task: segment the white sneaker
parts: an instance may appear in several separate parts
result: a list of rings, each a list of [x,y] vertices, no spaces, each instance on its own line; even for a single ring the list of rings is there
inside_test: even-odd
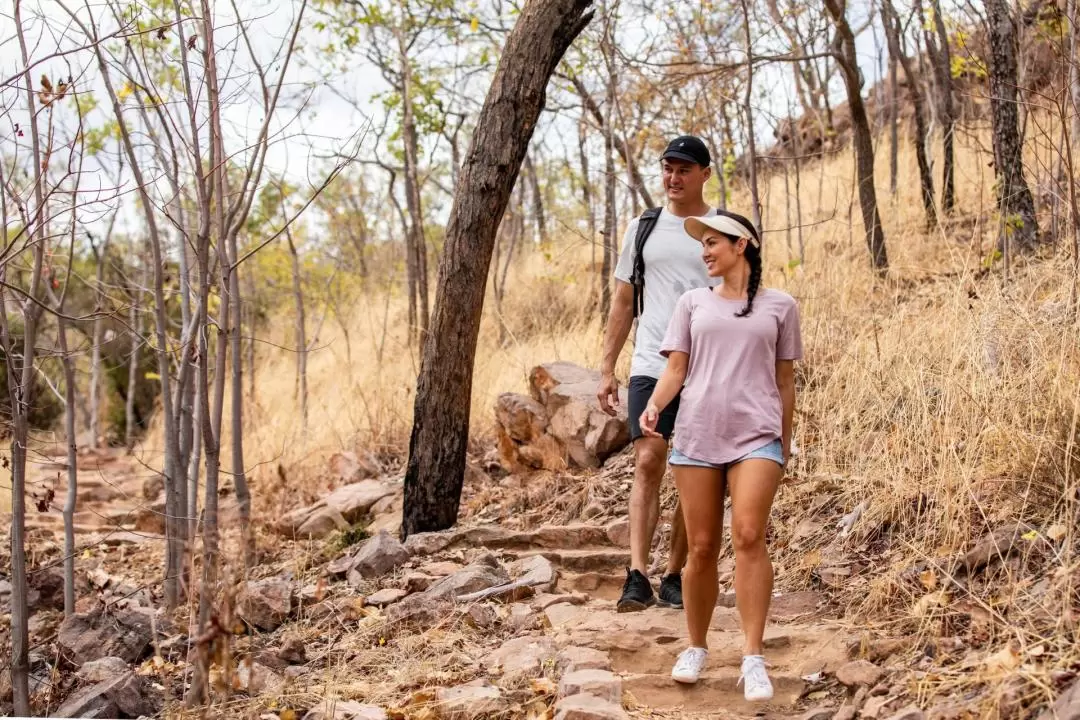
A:
[[[766,670],[767,666],[763,657],[759,655],[744,656],[741,668],[742,673],[739,682],[744,684],[744,696],[747,701],[766,701],[773,698],[773,688]]]
[[[695,647],[689,647],[680,654],[671,673],[672,679],[677,682],[691,684],[696,683],[707,658],[708,652],[705,648]]]

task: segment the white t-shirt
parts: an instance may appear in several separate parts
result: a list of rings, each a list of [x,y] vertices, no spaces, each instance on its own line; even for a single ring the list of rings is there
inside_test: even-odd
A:
[[[645,273],[644,288],[644,309],[642,315],[638,317],[630,375],[660,378],[666,366],[666,360],[659,351],[673,312],[679,299],[686,291],[718,284],[720,280],[710,281],[702,256],[702,245],[685,231],[683,218],[663,209],[644,246]],[[624,236],[623,245],[614,275],[616,279],[630,283],[633,270],[636,236],[639,218],[635,218],[629,225]]]

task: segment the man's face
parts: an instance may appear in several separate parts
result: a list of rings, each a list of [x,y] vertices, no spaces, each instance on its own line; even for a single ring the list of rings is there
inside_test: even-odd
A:
[[[675,202],[690,202],[703,200],[703,187],[711,174],[711,169],[694,163],[677,159],[665,159],[661,161],[664,190],[668,199]]]

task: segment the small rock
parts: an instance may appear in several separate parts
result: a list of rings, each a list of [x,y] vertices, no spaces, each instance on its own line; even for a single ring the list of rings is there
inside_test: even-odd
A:
[[[507,624],[517,633],[537,628],[538,619],[531,607],[523,603],[512,603],[509,608],[509,614],[506,620]]]
[[[1016,548],[1021,535],[1031,529],[1023,523],[1000,527],[993,532],[985,536],[969,551],[963,557],[963,568],[969,573],[973,573],[981,569],[995,560],[1007,558]]]
[[[569,646],[559,652],[556,659],[556,666],[560,674],[572,673],[579,670],[611,670],[611,661],[609,655],[605,652],[589,647]]]
[[[896,713],[889,718],[889,720],[924,720],[924,715],[921,709],[914,705],[909,705]],[[1060,715],[1058,720],[1065,720]]]
[[[152,501],[156,499],[164,493],[164,475],[157,473],[148,476],[143,480],[142,487],[142,495],[145,500]]]
[[[369,514],[375,517],[388,513],[401,511],[400,503],[402,498],[396,495],[391,495],[383,498],[376,502],[369,510]]]
[[[123,659],[109,656],[85,662],[76,673],[79,678],[85,682],[92,683],[99,683],[117,676],[130,670],[129,665]]]
[[[353,701],[333,699],[325,699],[322,704],[311,709],[303,716],[303,720],[387,720],[387,715],[385,711],[376,705],[366,705]]]
[[[346,552],[329,563],[325,567],[324,572],[327,576],[334,577],[346,575],[349,571],[353,569],[354,563],[354,554]]]
[[[452,575],[461,570],[463,566],[459,562],[443,561],[428,563],[420,567],[418,571],[436,578],[441,578]]]
[[[629,717],[619,704],[606,701],[591,694],[583,693],[563,698],[555,704],[555,720],[625,720]]]
[[[410,535],[405,539],[404,548],[413,556],[426,556],[440,552],[450,545],[455,539],[455,534],[446,532],[427,532]]]
[[[374,593],[366,598],[366,605],[381,607],[395,603],[407,596],[407,592],[403,590],[395,588],[385,588]]]
[[[510,640],[484,658],[484,664],[490,668],[500,669],[505,677],[512,676],[533,676],[542,674],[545,665],[554,662],[558,652],[555,642],[549,637],[518,637]]]
[[[282,645],[277,652],[277,657],[286,662],[292,665],[301,665],[307,663],[306,654],[306,643],[301,637],[293,637],[284,641]]]
[[[134,526],[136,531],[143,533],[164,534],[166,530],[166,500],[163,494],[139,507],[134,513]]]
[[[430,586],[436,582],[437,578],[420,572],[410,572],[405,575],[403,582],[405,587],[405,591],[410,594],[413,593],[426,591]]]
[[[468,624],[474,628],[484,630],[492,628],[495,625],[497,618],[494,608],[488,604],[472,604],[465,613],[465,619]]]
[[[27,605],[30,610],[39,610],[44,609],[63,610],[64,606],[63,594],[64,590],[64,580],[62,572],[56,568],[45,568],[28,573],[27,584]]]
[[[424,629],[434,626],[453,612],[453,605],[446,601],[434,601],[425,594],[414,594],[397,603],[387,606],[386,617],[389,624],[396,625],[409,626],[420,629]]]
[[[349,524],[355,523],[363,518],[374,504],[384,497],[395,494],[400,491],[400,487],[373,480],[363,480],[359,482],[342,486],[323,499],[325,505],[338,511]]]
[[[287,619],[291,611],[291,584],[277,577],[245,583],[237,598],[239,616],[248,624],[268,632],[276,629]]]
[[[497,715],[503,708],[501,691],[496,687],[478,682],[450,688],[439,688],[436,693],[436,700],[439,705],[439,717],[449,720],[477,720]]]
[[[1058,697],[1052,708],[1044,710],[1038,717],[1039,720],[1080,720],[1080,681],[1074,681],[1072,685]]]
[[[561,678],[559,684],[559,697],[567,697],[583,693],[587,693],[614,704],[621,704],[622,694],[622,679],[607,670],[585,669],[564,674]]]
[[[611,544],[617,547],[629,548],[630,544],[630,525],[628,519],[619,519],[610,523],[604,528],[608,539]]]
[[[283,678],[266,666],[247,658],[239,663],[237,670],[237,680],[240,689],[252,697],[263,694],[276,694],[284,684]]]
[[[873,686],[881,679],[883,672],[879,667],[870,662],[859,660],[842,665],[836,672],[836,679],[847,687]]]
[[[119,710],[116,704],[107,696],[110,690],[126,682],[126,676],[121,675],[78,691],[70,696],[52,715],[57,718],[114,718],[119,716]]]
[[[79,691],[70,697],[56,712],[55,717],[62,718],[103,718],[125,716],[133,717],[152,716],[160,712],[163,704],[163,697],[154,691],[148,681],[130,671],[126,671],[111,678]]]
[[[72,664],[80,666],[90,661],[108,657],[116,657],[129,664],[137,663],[149,652],[152,639],[151,625],[147,614],[133,610],[119,610],[107,613],[100,609],[87,613],[78,613],[66,618],[59,627],[56,641],[59,648]]]
[[[156,716],[164,706],[164,693],[153,686],[149,679],[128,672],[123,682],[113,688],[109,696],[121,712],[132,718]]]
[[[373,578],[387,574],[406,562],[410,556],[401,543],[386,532],[382,531],[367,540],[354,557],[353,567],[363,578]]]
[[[452,599],[509,583],[510,578],[506,571],[491,554],[484,554],[469,566],[437,582],[423,594],[429,597],[443,599]]]
[[[831,720],[836,713],[836,708],[819,707],[808,710],[801,718],[801,720]]]
[[[290,665],[284,669],[284,676],[288,679],[296,679],[308,675],[311,671],[311,669],[303,665]]]
[[[326,537],[335,531],[347,530],[350,526],[341,513],[334,508],[323,506],[313,510],[295,531],[298,537],[317,539]]]
[[[552,628],[556,628],[578,617],[584,611],[580,608],[569,603],[558,603],[545,609],[544,614],[547,621]]]
[[[377,459],[369,453],[358,454],[350,451],[334,453],[329,460],[330,471],[343,483],[354,483],[362,480],[376,477],[381,473],[382,469]]]

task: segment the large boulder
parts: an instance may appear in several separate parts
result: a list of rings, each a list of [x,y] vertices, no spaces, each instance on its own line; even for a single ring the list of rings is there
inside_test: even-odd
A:
[[[292,609],[292,589],[289,581],[279,578],[270,578],[262,580],[245,582],[238,595],[238,605],[239,615],[247,624],[265,631],[273,631],[286,621]]]
[[[407,549],[396,539],[383,530],[367,540],[353,558],[351,569],[358,571],[362,577],[368,579],[377,577],[391,572],[409,560],[410,556]]]
[[[288,512],[275,523],[274,527],[280,534],[291,537],[319,538],[324,537],[337,530],[343,529],[365,517],[376,503],[385,498],[400,492],[400,487],[390,483],[373,480],[362,480],[357,482],[341,486],[313,505]]]
[[[108,657],[116,657],[127,663],[137,663],[149,653],[153,636],[149,615],[143,612],[125,609],[109,612],[99,609],[89,613],[77,613],[66,618],[58,629],[56,642],[63,655],[75,666],[82,666],[88,662]]]
[[[616,416],[611,416],[602,411],[595,395],[601,373],[562,361],[533,367],[529,377],[530,396],[511,393],[502,393],[495,403],[499,461],[509,470],[538,469],[561,470],[569,466],[596,468],[630,442],[626,411],[627,397],[625,389],[620,389]]]
[[[565,446],[572,463],[581,467],[598,467],[610,456],[625,447],[630,442],[626,412],[627,400],[625,390],[620,388],[617,415],[613,417],[602,411],[595,393],[601,377],[598,371],[584,368],[568,362],[556,362],[535,367],[530,373],[530,389],[532,396],[545,406],[549,419],[548,433],[555,437]]]

